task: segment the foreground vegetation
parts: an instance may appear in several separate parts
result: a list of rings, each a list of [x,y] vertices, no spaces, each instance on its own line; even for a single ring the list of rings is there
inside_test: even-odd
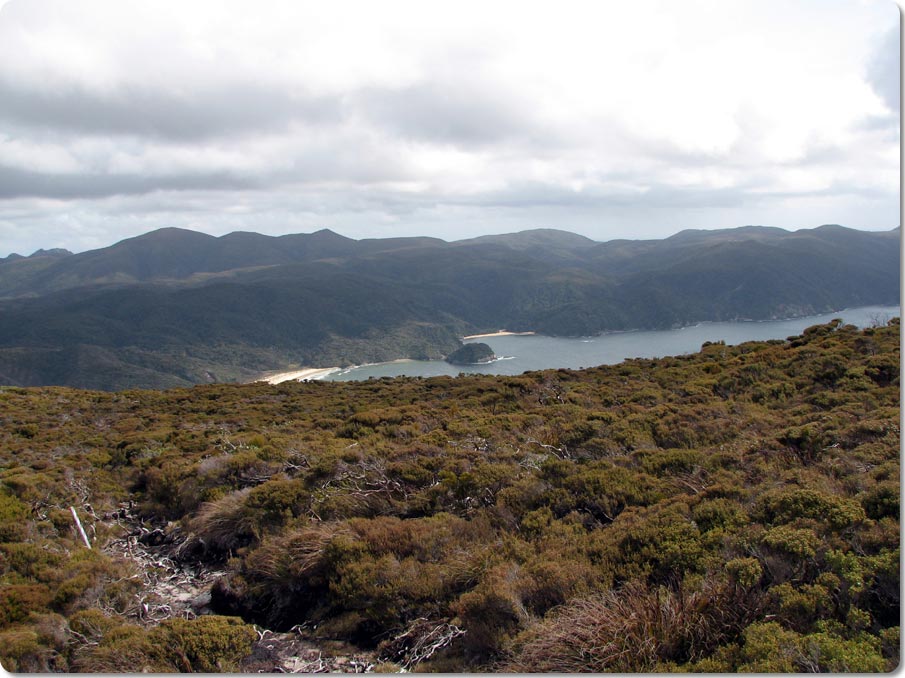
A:
[[[515,377],[402,378],[353,383],[300,383],[201,386],[182,390],[105,393],[56,388],[0,389],[0,661],[11,671],[237,670],[246,666],[259,638],[252,624],[276,630],[298,629],[323,642],[340,639],[374,651],[384,670],[641,671],[891,671],[899,662],[899,323],[861,330],[835,321],[782,341],[705,345],[696,355],[627,362],[593,369],[543,371]],[[152,622],[139,606],[142,577],[134,562],[100,548],[125,530],[114,517],[136,511],[181,558],[225,570],[212,592],[213,616]],[[94,548],[86,549],[73,527],[70,505],[82,516]]]

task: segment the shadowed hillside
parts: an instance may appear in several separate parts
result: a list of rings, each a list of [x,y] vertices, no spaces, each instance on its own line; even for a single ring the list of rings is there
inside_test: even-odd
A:
[[[687,231],[660,241],[618,241],[596,244],[581,236],[548,229],[448,243],[427,237],[355,241],[325,230],[313,234],[274,237],[238,232],[220,238],[178,229],[165,229],[84,254],[13,259],[0,264],[0,336],[0,381],[24,385],[64,384],[109,389],[148,386],[175,386],[250,378],[260,372],[295,365],[346,365],[404,358],[443,358],[459,346],[457,336],[505,327],[554,335],[590,335],[609,330],[669,328],[704,321],[787,318],[873,304],[899,303],[899,231],[869,233],[833,226],[795,232],[758,227],[713,231]]]

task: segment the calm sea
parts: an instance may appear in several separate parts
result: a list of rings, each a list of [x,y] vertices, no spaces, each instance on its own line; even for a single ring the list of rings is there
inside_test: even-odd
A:
[[[512,375],[531,370],[558,368],[580,368],[619,363],[627,358],[645,358],[684,354],[698,351],[704,342],[722,340],[731,345],[753,340],[780,339],[799,334],[807,327],[841,317],[846,323],[862,327],[884,322],[900,315],[900,307],[873,306],[857,308],[821,315],[777,321],[709,322],[672,330],[618,332],[579,338],[552,337],[539,335],[488,337],[472,340],[489,344],[499,359],[491,363],[473,366],[454,366],[442,361],[400,361],[355,367],[331,374],[325,379],[333,381],[364,380],[372,377],[457,375],[461,373]]]

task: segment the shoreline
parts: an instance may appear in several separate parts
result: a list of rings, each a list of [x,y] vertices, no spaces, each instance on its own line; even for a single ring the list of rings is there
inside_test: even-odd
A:
[[[604,330],[592,335],[541,335],[556,339],[567,339],[590,340],[616,335],[649,332],[673,332],[707,325],[732,324],[738,325],[787,322],[840,314],[853,310],[864,309],[874,309],[891,317],[901,316],[901,306],[871,305],[861,307],[849,307],[844,309],[802,316],[794,316],[778,319],[762,319],[708,320],[700,321],[677,327],[658,329],[635,328],[615,330]],[[271,384],[277,384],[287,381],[321,380],[331,375],[345,375],[359,369],[399,363],[421,362],[411,358],[398,358],[393,360],[353,365],[345,367],[303,368],[291,371],[268,373],[251,383],[265,382]],[[536,331],[515,332],[502,329],[496,332],[464,336],[463,340],[509,336],[538,336]],[[476,364],[476,366],[490,365],[497,362],[511,360],[515,356],[498,356],[495,360]],[[428,362],[446,362],[441,359]]]
[[[328,367],[326,368],[304,368],[297,370],[277,373],[257,379],[256,382],[265,382],[271,385],[274,385],[288,381],[296,381],[319,380],[335,372],[340,371],[340,367]]]
[[[320,381],[333,374],[344,374],[356,369],[388,364],[411,362],[415,359],[405,358],[394,359],[394,360],[375,363],[367,363],[345,367],[330,367],[322,368],[310,367],[289,371],[273,373],[269,373],[248,383],[266,383],[274,385],[289,381]]]
[[[533,331],[515,332],[502,329],[496,332],[470,335],[462,337],[463,340],[491,337],[508,336],[525,336],[534,335],[537,333]]]

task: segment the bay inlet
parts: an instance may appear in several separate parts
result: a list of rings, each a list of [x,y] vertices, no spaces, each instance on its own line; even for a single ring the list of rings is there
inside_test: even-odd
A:
[[[383,377],[408,376],[428,377],[445,375],[454,376],[462,373],[514,375],[533,370],[562,368],[577,369],[618,363],[628,358],[647,358],[686,354],[698,351],[703,343],[721,341],[731,345],[756,340],[782,339],[799,334],[807,327],[840,318],[846,323],[862,327],[886,323],[889,319],[900,315],[900,306],[867,306],[807,317],[770,321],[705,322],[677,329],[613,332],[587,337],[556,337],[534,334],[497,334],[465,339],[466,343],[476,340],[488,344],[499,358],[495,361],[478,365],[451,365],[441,360],[430,361],[410,360],[373,364],[332,371],[321,378],[326,381],[349,381]]]

